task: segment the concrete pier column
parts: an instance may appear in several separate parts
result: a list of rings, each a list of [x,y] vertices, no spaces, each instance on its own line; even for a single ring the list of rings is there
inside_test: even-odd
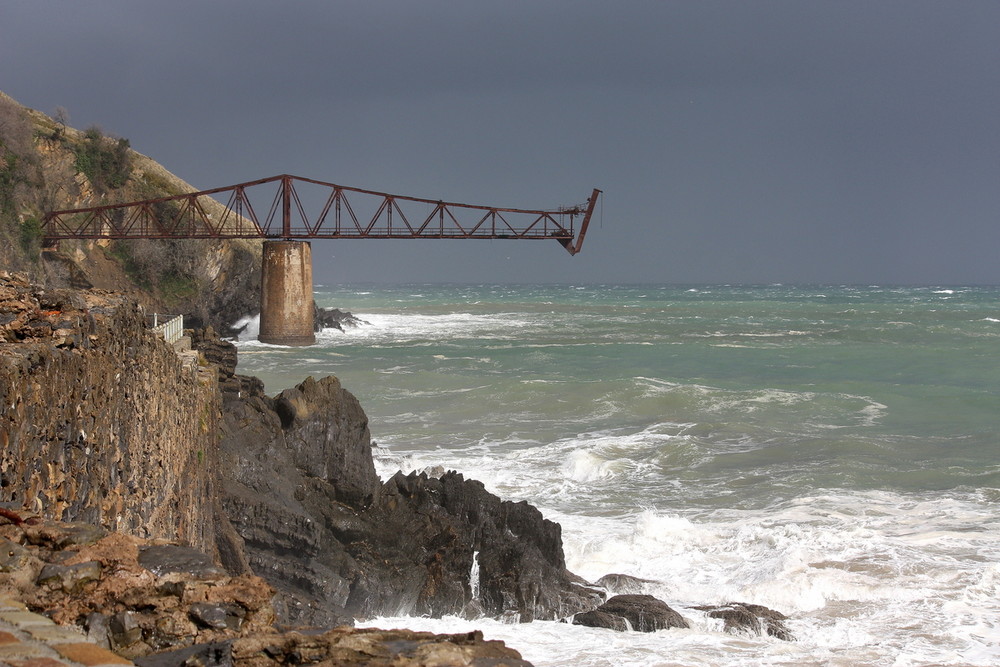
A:
[[[281,345],[298,346],[315,344],[311,246],[308,241],[265,241],[263,247],[260,326],[258,339],[262,342]]]

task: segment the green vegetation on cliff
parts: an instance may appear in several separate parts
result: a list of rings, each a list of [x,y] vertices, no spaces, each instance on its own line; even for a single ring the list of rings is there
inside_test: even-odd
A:
[[[18,268],[28,268],[37,261],[41,237],[38,206],[30,207],[21,215],[24,204],[36,198],[36,191],[40,182],[39,160],[33,144],[33,127],[31,122],[9,98],[0,97],[0,257],[6,265]]]
[[[72,147],[76,156],[75,165],[77,170],[84,174],[97,191],[102,192],[123,187],[131,176],[132,164],[129,140],[122,138],[114,139],[104,136],[102,131],[95,125],[85,131],[83,140]]]
[[[109,136],[96,126],[81,132],[68,126],[66,110],[57,110],[55,118],[24,107],[0,91],[0,268],[25,272],[38,283],[50,285],[96,286],[130,292],[151,310],[186,314],[194,324],[211,324],[220,329],[243,316],[256,312],[259,292],[260,242],[246,240],[228,241],[176,240],[60,241],[58,249],[42,251],[42,222],[47,211],[95,206],[169,196],[197,190],[149,158],[132,150],[128,139]],[[173,203],[162,202],[153,208],[165,218],[174,215]]]

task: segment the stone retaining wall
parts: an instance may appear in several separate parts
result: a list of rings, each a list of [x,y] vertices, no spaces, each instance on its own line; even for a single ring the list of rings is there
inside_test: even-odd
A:
[[[38,290],[19,276],[0,273],[0,502],[13,503],[62,521],[85,521],[141,537],[172,537],[214,554],[214,477],[220,403],[215,371],[183,364],[169,345],[146,328],[140,307],[124,296],[96,290],[80,292]]]

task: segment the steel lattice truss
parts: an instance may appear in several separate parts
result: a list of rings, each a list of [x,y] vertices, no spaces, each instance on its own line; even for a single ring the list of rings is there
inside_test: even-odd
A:
[[[387,194],[288,175],[281,175],[246,183],[156,199],[47,213],[43,223],[43,239],[50,244],[61,239],[210,238],[355,239],[555,239],[572,254],[579,253],[600,192],[597,188],[585,204],[551,210],[532,210],[469,205]],[[580,222],[578,236],[574,224]]]

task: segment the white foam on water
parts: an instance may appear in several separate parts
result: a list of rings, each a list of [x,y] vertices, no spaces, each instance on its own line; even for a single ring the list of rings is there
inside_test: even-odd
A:
[[[259,332],[260,314],[255,315],[242,318],[233,325],[233,328],[237,330],[243,329],[239,335],[239,343],[256,341]]]
[[[791,615],[790,625],[803,659],[839,654],[848,664],[994,664],[1000,661],[1000,533],[1000,522],[989,507],[966,499],[942,498],[918,502],[890,493],[873,493],[803,498],[767,513],[722,510],[691,517],[650,510],[641,511],[628,519],[554,516],[563,526],[568,568],[592,581],[612,571],[657,581],[646,590],[685,614],[688,606],[738,601],[762,604]],[[766,651],[760,650],[749,664],[767,664]]]
[[[1000,571],[997,532],[1000,523],[990,508],[965,499],[943,498],[919,501],[885,492],[803,497],[766,513],[721,510],[696,516],[643,509],[626,518],[555,514],[563,529],[568,568],[592,581],[613,571],[652,580],[645,591],[662,599],[688,619],[691,629],[650,633],[622,633],[549,622],[509,625],[493,619],[379,618],[359,625],[378,627],[401,627],[438,632],[463,632],[480,628],[489,639],[502,639],[539,667],[629,665],[913,665],[936,664],[988,665],[1000,663]],[[787,624],[796,641],[724,634],[720,623],[691,608],[703,604],[720,604],[730,601],[762,604],[790,615]]]
[[[831,393],[768,388],[745,390],[733,390],[698,384],[684,384],[640,376],[634,378],[636,386],[642,389],[644,399],[670,395],[689,399],[688,409],[693,409],[706,419],[713,415],[764,415],[773,429],[781,422],[791,429],[803,425],[822,430],[875,425],[882,419],[888,410],[887,406],[867,396],[842,393]],[[801,409],[805,412],[790,411],[785,408]]]
[[[604,459],[592,452],[584,450],[578,450],[570,453],[563,466],[563,470],[567,478],[576,482],[590,482],[600,479],[608,479],[620,473],[620,469],[616,469],[615,463]]]
[[[473,561],[470,570],[469,580],[471,596],[473,600],[478,600],[480,593],[480,578],[479,551],[474,551],[473,556]]]
[[[673,629],[651,633],[623,633],[550,621],[540,621],[527,624],[505,623],[489,619],[466,620],[453,617],[438,619],[398,617],[384,617],[357,623],[359,627],[404,627],[420,631],[454,633],[482,630],[486,639],[501,640],[521,653],[522,657],[538,667],[634,667],[723,665],[746,664],[801,665],[801,652],[773,639],[753,639],[725,635],[698,627],[688,630]],[[754,654],[767,656],[767,662],[752,662]],[[718,625],[712,621],[705,627]]]
[[[510,313],[477,314],[460,312],[432,315],[408,313],[392,314],[383,313],[373,314],[358,314],[368,325],[350,328],[336,333],[354,345],[359,342],[405,344],[420,340],[443,340],[481,336],[487,336],[494,339],[515,339],[522,335],[523,330],[538,325],[520,314]]]

